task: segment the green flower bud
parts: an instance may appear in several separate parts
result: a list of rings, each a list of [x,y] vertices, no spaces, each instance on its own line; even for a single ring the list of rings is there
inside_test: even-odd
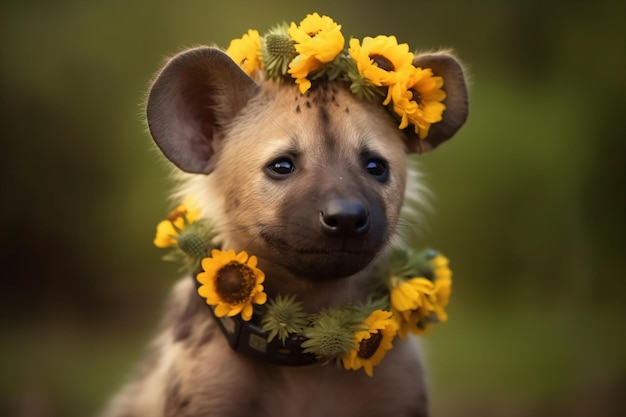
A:
[[[204,239],[201,235],[188,231],[183,231],[177,238],[178,247],[187,255],[194,259],[199,258],[206,256],[208,249]]]
[[[262,45],[262,54],[267,76],[273,79],[281,77],[287,74],[288,68],[290,63],[297,55],[294,42],[288,34],[288,27],[284,24],[272,28],[264,37]]]

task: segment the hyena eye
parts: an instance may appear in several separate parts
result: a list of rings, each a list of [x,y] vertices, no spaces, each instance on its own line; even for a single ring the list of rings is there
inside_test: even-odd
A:
[[[293,172],[295,169],[295,167],[291,160],[287,158],[281,158],[276,160],[269,164],[267,168],[270,175],[274,178],[278,179]]]
[[[388,176],[388,169],[387,164],[384,160],[374,158],[367,161],[365,165],[367,172],[378,180],[382,182],[387,180]]]

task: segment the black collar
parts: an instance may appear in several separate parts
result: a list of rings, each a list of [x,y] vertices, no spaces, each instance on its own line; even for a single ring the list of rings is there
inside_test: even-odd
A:
[[[236,351],[262,361],[278,365],[289,366],[300,366],[312,364],[317,362],[315,355],[311,353],[305,353],[301,345],[307,338],[296,334],[292,334],[285,340],[284,345],[276,336],[271,342],[267,342],[269,333],[262,330],[260,324],[256,322],[254,315],[251,321],[244,321],[239,315],[232,317],[216,317],[214,311],[214,307],[207,305],[218,323],[231,348]]]
[[[245,321],[238,315],[231,317],[217,317],[214,311],[215,307],[207,304],[203,297],[202,302],[208,307],[223,333],[231,348],[237,352],[244,354],[258,360],[282,366],[300,366],[312,364],[318,361],[313,353],[305,353],[301,345],[307,338],[296,334],[291,334],[285,340],[284,345],[277,336],[272,341],[268,342],[269,332],[264,331],[258,321],[258,317],[253,316],[250,321]],[[198,272],[193,274],[196,289],[201,285],[195,278]]]

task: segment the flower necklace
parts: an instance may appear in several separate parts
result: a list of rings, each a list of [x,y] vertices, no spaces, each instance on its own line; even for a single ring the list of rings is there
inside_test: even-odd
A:
[[[158,247],[172,249],[163,259],[181,261],[186,271],[196,271],[197,291],[211,309],[233,349],[264,360],[285,365],[302,365],[312,363],[334,363],[348,370],[364,369],[367,375],[373,376],[373,367],[379,364],[390,349],[396,336],[405,339],[409,333],[420,335],[425,333],[433,324],[447,320],[446,307],[450,297],[452,277],[447,258],[435,250],[429,249],[417,252],[411,250],[394,249],[390,254],[388,263],[377,270],[375,275],[381,277],[374,282],[368,298],[364,303],[325,309],[313,314],[306,314],[295,295],[279,295],[269,301],[264,289],[265,274],[257,266],[257,258],[243,251],[221,250],[211,243],[215,235],[208,221],[199,219],[199,210],[193,208],[191,200],[187,199],[158,224],[154,244]]]

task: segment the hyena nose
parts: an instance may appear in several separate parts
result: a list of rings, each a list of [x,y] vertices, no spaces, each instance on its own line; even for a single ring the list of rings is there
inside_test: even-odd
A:
[[[335,198],[328,201],[324,210],[320,211],[320,225],[323,232],[329,236],[357,236],[364,235],[370,229],[370,216],[365,206],[360,202],[352,200],[340,199]]]

